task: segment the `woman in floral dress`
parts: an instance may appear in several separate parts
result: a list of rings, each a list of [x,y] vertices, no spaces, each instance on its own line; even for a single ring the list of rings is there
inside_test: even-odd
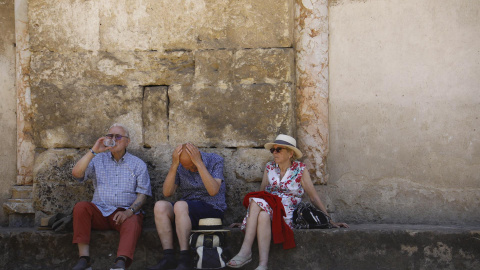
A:
[[[319,197],[314,187],[308,172],[305,168],[305,164],[295,160],[303,156],[301,152],[296,146],[296,140],[291,136],[280,134],[273,143],[269,143],[265,144],[265,148],[269,150],[273,155],[274,161],[267,163],[260,189],[280,197],[286,213],[285,221],[292,229],[293,225],[292,217],[297,205],[301,202],[302,197],[305,193],[309,196],[311,203],[327,214],[327,211]],[[266,270],[267,268],[270,245],[272,234],[271,224],[272,214],[272,209],[264,199],[258,198],[250,198],[250,203],[247,210],[247,214],[242,223],[241,227],[245,232],[245,237],[240,250],[238,254],[228,262],[227,266],[234,268],[239,268],[251,261],[252,254],[251,250],[255,237],[257,237],[259,252],[259,265],[255,270]],[[333,227],[349,227],[344,223],[336,223],[332,221]]]

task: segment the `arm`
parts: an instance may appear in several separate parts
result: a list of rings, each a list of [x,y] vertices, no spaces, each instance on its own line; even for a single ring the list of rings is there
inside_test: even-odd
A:
[[[264,173],[261,184],[260,189],[260,191],[265,191],[266,186],[269,184],[268,177],[267,169],[265,167]]]
[[[197,147],[192,144],[188,143],[186,146],[186,150],[195,165],[196,166],[205,187],[210,196],[215,196],[219,192],[221,185],[222,180],[217,178],[213,178],[212,176],[205,166],[201,157],[201,154]]]
[[[169,197],[173,195],[175,193],[177,186],[175,182],[176,175],[179,164],[179,157],[182,151],[182,145],[178,145],[174,150],[172,154],[172,163],[163,185],[163,194],[165,197]]]
[[[304,188],[306,193],[309,197],[313,205],[314,205],[328,215],[328,213],[319,196],[315,189],[310,177],[309,173],[307,169],[305,169],[301,180],[302,187]],[[335,227],[348,227],[348,225],[344,223],[335,223],[330,217],[330,223]]]
[[[73,177],[78,178],[82,178],[85,176],[85,172],[89,164],[95,155],[89,150],[76,164],[72,170],[72,173]],[[112,147],[106,147],[103,145],[104,137],[102,137],[97,140],[92,148],[93,151],[97,154],[105,151],[110,149]]]
[[[120,211],[116,213],[113,220],[118,224],[122,224],[126,219],[132,216],[141,209],[141,207],[145,204],[147,196],[145,194],[137,193],[137,197],[136,199],[130,207],[130,208],[123,211]],[[133,211],[129,209],[133,207]]]

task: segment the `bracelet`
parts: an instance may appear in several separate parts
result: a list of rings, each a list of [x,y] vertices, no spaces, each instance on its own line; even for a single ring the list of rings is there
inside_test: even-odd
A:
[[[94,152],[92,148],[90,148],[91,153],[95,156],[98,154]]]

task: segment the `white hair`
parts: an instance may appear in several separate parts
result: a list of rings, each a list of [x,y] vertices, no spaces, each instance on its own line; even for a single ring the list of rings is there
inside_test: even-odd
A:
[[[125,133],[125,136],[130,138],[129,131],[127,127],[122,124],[118,123],[114,123],[109,129],[109,130],[113,128],[114,127],[119,127],[123,129]]]

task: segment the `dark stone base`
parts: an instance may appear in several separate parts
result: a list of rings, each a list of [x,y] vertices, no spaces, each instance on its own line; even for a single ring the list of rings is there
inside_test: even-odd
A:
[[[272,244],[269,260],[269,269],[370,269],[480,269],[480,227],[457,227],[414,225],[353,225],[348,229],[312,230],[295,230],[296,248],[283,251],[281,244]],[[21,229],[3,228],[0,231],[0,269],[55,269],[62,270],[71,268],[78,259],[78,249],[72,242],[72,233],[59,234],[49,231],[41,231],[30,228]],[[108,269],[116,256],[118,241],[118,233],[114,231],[94,231],[92,235],[91,256],[95,261],[92,269]],[[129,269],[144,269],[160,260],[161,245],[154,228],[145,228],[138,243],[133,264]],[[234,255],[239,250],[244,234],[236,228],[227,236],[227,245]],[[242,269],[253,270],[258,264],[258,250],[255,242],[253,250],[253,261]]]
[[[8,216],[9,218],[9,227],[23,227],[25,228],[30,227],[34,227],[35,225],[35,215],[33,214],[21,214],[13,213]]]

